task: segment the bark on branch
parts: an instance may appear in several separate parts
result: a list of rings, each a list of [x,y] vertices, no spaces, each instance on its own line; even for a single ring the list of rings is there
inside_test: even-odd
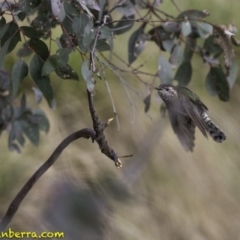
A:
[[[115,164],[118,168],[122,166],[120,160],[117,155],[113,149],[109,147],[104,134],[104,130],[108,125],[112,119],[110,119],[106,122],[102,123],[99,119],[93,103],[93,97],[91,92],[87,91],[89,104],[89,110],[90,110],[93,123],[94,130],[89,128],[85,128],[73,133],[64,139],[57,147],[49,158],[39,168],[30,178],[22,188],[10,204],[8,209],[0,223],[0,232],[4,230],[8,225],[11,221],[16,213],[21,203],[25,197],[29,192],[34,185],[39,179],[55,162],[66,147],[72,142],[80,138],[85,138],[95,140],[98,144],[101,151],[103,153],[112,160],[113,160]]]

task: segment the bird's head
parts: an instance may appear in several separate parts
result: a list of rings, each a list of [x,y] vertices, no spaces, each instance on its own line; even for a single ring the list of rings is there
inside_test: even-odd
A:
[[[167,101],[173,99],[171,98],[177,97],[177,92],[175,87],[169,84],[162,84],[158,87],[154,89],[158,90],[159,95],[162,99],[163,101]]]

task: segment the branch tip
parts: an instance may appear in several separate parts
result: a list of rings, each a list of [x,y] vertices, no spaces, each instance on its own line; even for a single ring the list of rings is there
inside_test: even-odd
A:
[[[118,169],[122,167],[122,163],[120,159],[118,157],[116,161],[115,160],[115,165]]]
[[[115,118],[111,118],[107,120],[107,125],[109,125],[114,119]]]

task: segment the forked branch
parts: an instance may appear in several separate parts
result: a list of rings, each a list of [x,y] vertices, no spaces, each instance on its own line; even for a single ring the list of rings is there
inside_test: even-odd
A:
[[[0,223],[0,232],[4,230],[8,225],[11,221],[16,213],[22,201],[42,175],[52,166],[66,147],[72,142],[80,138],[90,138],[94,141],[95,140],[98,144],[101,151],[103,153],[115,162],[115,164],[118,168],[122,166],[120,160],[114,150],[109,147],[104,134],[104,130],[113,119],[109,119],[107,122],[103,123],[99,120],[98,116],[93,103],[93,98],[92,94],[88,91],[88,95],[89,107],[91,114],[93,122],[93,126],[94,130],[89,128],[85,128],[73,133],[64,139],[57,147],[49,158],[38,169],[30,178],[22,188],[10,204],[8,209]]]

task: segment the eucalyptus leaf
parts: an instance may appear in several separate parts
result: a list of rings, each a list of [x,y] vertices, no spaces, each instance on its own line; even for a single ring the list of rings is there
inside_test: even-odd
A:
[[[146,114],[150,108],[151,100],[151,94],[150,94],[145,97],[143,103],[144,101],[145,106],[144,110]]]
[[[84,60],[82,64],[81,69],[82,75],[84,79],[85,80],[87,85],[87,88],[91,93],[94,89],[94,82],[92,70],[89,69],[89,62],[88,60]]]
[[[130,64],[136,60],[136,59],[139,55],[144,49],[146,45],[146,41],[151,38],[150,37],[148,34],[144,34],[143,31],[146,25],[147,24],[143,24],[141,27],[134,32],[132,34],[129,40],[128,45],[128,60],[129,64]]]
[[[112,30],[116,35],[119,35],[124,33],[131,29],[134,24],[134,21],[133,21],[135,17],[135,15],[129,15],[131,16],[126,17],[128,16],[123,16],[117,23]]]
[[[192,69],[191,62],[189,61],[184,61],[179,67],[174,78],[176,80],[177,80],[179,85],[184,86],[188,85],[189,81],[190,82],[192,74]]]
[[[197,22],[197,30],[201,38],[205,38],[204,39],[208,37],[213,34],[213,26],[207,23],[199,22]]]
[[[49,51],[47,46],[42,40],[38,39],[31,39],[28,44],[31,49],[44,61],[48,58],[49,54]]]
[[[15,63],[12,70],[12,90],[13,98],[15,98],[19,88],[19,86],[23,79],[27,76],[28,72],[28,66],[25,61],[21,58],[15,62]]]
[[[183,36],[186,36],[190,35],[191,31],[192,33],[192,28],[190,22],[188,21],[183,21],[181,24],[181,31]]]
[[[65,20],[66,14],[64,7],[64,1],[60,0],[50,0],[51,4],[52,10],[53,15],[58,22],[63,22],[64,18]]]
[[[161,56],[160,55],[158,62],[158,73],[160,80],[161,84],[165,83],[172,84],[173,78],[173,73],[172,68],[169,62],[165,57]]]
[[[238,75],[239,65],[237,60],[233,60],[233,62],[229,71],[229,76],[227,76],[227,80],[229,84],[230,89],[232,88],[234,83],[235,83],[236,80]]]
[[[170,57],[169,62],[175,67],[177,67],[183,60],[183,50],[180,44],[176,44],[174,47]]]
[[[34,81],[47,100],[50,106],[53,98],[53,90],[51,85],[50,80],[48,76],[42,76],[42,68],[44,63],[42,59],[37,55],[34,55],[30,63],[30,73]]]
[[[26,36],[30,38],[39,38],[43,36],[43,35],[42,31],[39,31],[32,27],[27,26],[24,26],[20,27],[22,33]]]
[[[220,100],[224,101],[228,101],[230,93],[229,92],[229,85],[225,75],[220,67],[211,67],[206,79],[206,86],[209,93],[214,95],[216,90]]]

